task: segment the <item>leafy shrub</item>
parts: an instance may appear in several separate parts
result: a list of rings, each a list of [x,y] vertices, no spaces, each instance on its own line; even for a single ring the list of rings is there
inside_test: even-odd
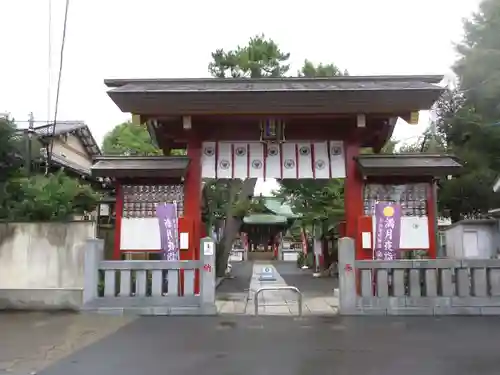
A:
[[[0,214],[0,218],[15,221],[55,221],[72,219],[73,215],[81,215],[94,210],[99,199],[99,195],[93,191],[91,187],[74,178],[69,177],[63,171],[47,176],[39,175],[28,177],[20,177],[11,179],[5,184],[4,191],[4,195],[6,198],[4,202],[4,209]]]

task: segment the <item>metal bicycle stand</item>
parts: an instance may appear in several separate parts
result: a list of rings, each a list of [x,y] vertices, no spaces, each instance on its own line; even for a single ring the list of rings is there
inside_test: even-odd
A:
[[[303,296],[299,289],[297,287],[291,286],[265,286],[267,287],[262,287],[258,289],[255,293],[254,297],[255,313],[256,317],[258,314],[258,296],[261,292],[268,291],[278,291],[287,290],[295,292],[298,294],[298,315],[302,317],[302,308]]]

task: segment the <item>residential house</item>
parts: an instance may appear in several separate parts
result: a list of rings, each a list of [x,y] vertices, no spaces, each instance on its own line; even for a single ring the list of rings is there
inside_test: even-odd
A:
[[[42,156],[42,165],[47,159],[47,155],[51,153],[50,162],[52,167],[63,167],[70,173],[76,174],[86,178],[90,178],[90,170],[93,158],[101,155],[100,149],[86,124],[80,121],[60,121],[55,124],[48,124],[36,127],[33,129],[44,149],[39,151]]]

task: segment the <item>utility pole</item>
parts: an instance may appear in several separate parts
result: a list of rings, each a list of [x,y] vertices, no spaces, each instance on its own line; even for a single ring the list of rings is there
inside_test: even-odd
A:
[[[26,153],[26,158],[25,162],[26,166],[26,171],[28,176],[31,176],[32,162],[32,139],[34,132],[34,117],[33,112],[30,112],[28,122],[28,128],[26,132],[25,131]]]

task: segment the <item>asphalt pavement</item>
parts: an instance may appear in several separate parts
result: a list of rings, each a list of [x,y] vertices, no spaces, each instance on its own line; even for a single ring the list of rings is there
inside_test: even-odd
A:
[[[295,262],[274,261],[273,264],[276,269],[288,285],[297,287],[303,294],[306,298],[332,296],[335,288],[338,288],[338,279],[331,277],[313,277],[313,270],[309,269],[305,270],[298,268]]]
[[[500,371],[500,358],[498,350],[500,341],[500,317],[342,317],[338,316],[297,318],[289,317],[220,316],[216,317],[142,317],[125,326],[113,334],[79,351],[38,373],[42,375],[128,375],[151,374],[186,375],[302,375],[318,374],[353,375],[473,375],[498,375]]]

